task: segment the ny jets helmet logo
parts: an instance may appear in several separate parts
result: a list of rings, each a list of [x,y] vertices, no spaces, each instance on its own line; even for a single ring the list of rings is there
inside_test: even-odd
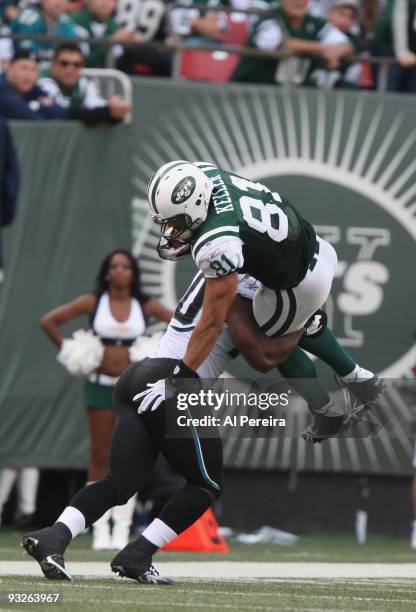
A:
[[[196,187],[196,182],[193,176],[187,176],[177,183],[172,193],[171,200],[173,204],[181,204],[187,200],[194,192]]]

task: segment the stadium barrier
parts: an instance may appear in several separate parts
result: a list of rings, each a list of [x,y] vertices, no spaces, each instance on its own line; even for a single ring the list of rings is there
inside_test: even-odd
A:
[[[38,330],[38,319],[50,308],[90,289],[98,264],[106,250],[130,243],[130,202],[133,202],[134,250],[140,259],[144,289],[172,306],[185,288],[194,270],[191,264],[176,265],[158,260],[146,202],[146,187],[152,170],[172,159],[208,160],[285,193],[338,251],[340,264],[332,296],[327,305],[329,318],[337,336],[359,363],[393,379],[400,379],[415,363],[413,346],[415,286],[406,267],[413,259],[416,222],[414,103],[409,96],[279,89],[267,87],[174,82],[164,79],[133,79],[134,121],[127,127],[87,129],[73,124],[12,124],[22,168],[23,186],[19,213],[13,226],[4,232],[6,281],[0,289],[0,317],[6,323],[1,337],[0,366],[3,383],[0,388],[0,464],[85,467],[87,455],[81,382],[69,378],[54,360],[54,349]],[[227,468],[250,469],[408,474],[411,470],[409,434],[412,407],[395,384],[391,398],[406,427],[396,438],[333,441],[324,448],[306,447],[293,438],[225,440],[225,457]],[[240,358],[229,370],[232,375],[253,377]],[[294,414],[299,420],[305,418],[305,406],[297,405]],[[325,384],[332,385],[332,379],[324,369],[319,371]],[[400,320],[395,316],[400,295]]]

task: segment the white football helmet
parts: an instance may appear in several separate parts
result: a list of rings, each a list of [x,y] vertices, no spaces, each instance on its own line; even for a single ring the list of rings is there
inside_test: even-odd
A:
[[[158,244],[157,249],[160,256],[165,259],[176,259],[190,253],[192,236],[207,216],[209,203],[213,188],[213,184],[197,165],[181,160],[165,164],[156,172],[149,182],[148,191],[148,200],[152,217],[161,226],[161,238]]]

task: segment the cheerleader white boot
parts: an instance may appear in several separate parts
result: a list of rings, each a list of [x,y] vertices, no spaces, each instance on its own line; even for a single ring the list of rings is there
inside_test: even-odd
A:
[[[136,497],[135,495],[130,498],[128,502],[122,506],[117,506],[113,508],[112,513],[113,522],[112,543],[112,548],[118,550],[123,549],[129,542],[130,529],[133,519],[133,515],[135,507]]]
[[[109,509],[104,515],[93,524],[92,529],[93,536],[92,541],[92,550],[103,550],[112,548],[112,544],[110,530],[110,521],[112,509]]]
[[[1,517],[4,506],[8,499],[18,474],[17,470],[12,468],[3,468],[0,472],[0,526],[1,524]]]

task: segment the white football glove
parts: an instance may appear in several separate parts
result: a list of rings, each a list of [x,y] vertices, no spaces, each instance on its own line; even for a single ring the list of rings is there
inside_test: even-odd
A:
[[[199,377],[196,373],[180,360],[179,360],[172,373],[169,378],[161,379],[153,383],[148,383],[147,386],[149,388],[137,394],[133,397],[133,401],[140,401],[137,411],[138,415],[148,411],[155,411],[163,401],[171,399],[175,396],[178,390],[174,383],[175,380],[183,378],[192,378],[199,381]]]
[[[149,410],[154,411],[159,407],[162,402],[174,396],[174,392],[166,394],[167,388],[171,387],[166,379],[161,379],[156,382],[147,384],[148,389],[145,390],[137,394],[133,397],[133,402],[141,400],[138,406],[137,413],[141,414]]]

